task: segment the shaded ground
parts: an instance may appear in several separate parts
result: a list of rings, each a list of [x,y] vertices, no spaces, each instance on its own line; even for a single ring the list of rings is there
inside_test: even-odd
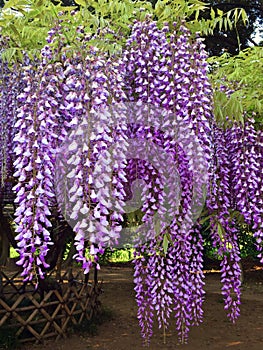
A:
[[[191,330],[188,345],[177,345],[176,335],[171,324],[171,330],[167,335],[166,345],[163,344],[162,330],[155,330],[149,350],[179,349],[184,350],[220,350],[224,349],[237,350],[263,350],[263,271],[247,264],[242,298],[241,315],[237,323],[233,325],[227,320],[220,292],[220,275],[215,271],[209,271],[206,276],[206,300],[204,306],[204,321],[202,325]],[[112,320],[104,323],[98,327],[98,334],[94,336],[83,335],[74,335],[65,340],[61,340],[57,343],[48,342],[43,345],[34,346],[27,345],[23,350],[93,350],[97,349],[106,350],[143,350],[136,314],[137,310],[134,295],[132,279],[132,269],[128,267],[104,267],[100,275],[104,282],[104,292],[101,298],[103,306],[112,313]]]

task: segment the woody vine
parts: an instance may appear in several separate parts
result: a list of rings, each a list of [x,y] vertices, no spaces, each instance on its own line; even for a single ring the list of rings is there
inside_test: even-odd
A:
[[[244,122],[219,123],[214,119],[212,89],[208,77],[207,56],[200,38],[191,34],[182,21],[172,25],[164,24],[160,29],[150,16],[133,24],[129,37],[122,49],[113,55],[93,45],[94,37],[87,35],[81,26],[76,30],[76,50],[67,45],[67,23],[59,22],[49,33],[46,45],[42,48],[40,57],[29,57],[24,53],[23,58],[11,64],[1,60],[0,85],[0,129],[0,157],[1,191],[4,192],[11,177],[13,181],[17,251],[20,257],[18,263],[22,268],[25,281],[44,278],[48,264],[46,260],[52,241],[51,233],[54,210],[62,220],[68,218],[59,205],[61,199],[56,184],[58,180],[57,163],[65,161],[72,171],[64,176],[71,186],[67,199],[70,208],[69,219],[75,220],[74,228],[76,253],[75,257],[87,274],[94,264],[99,268],[99,257],[108,246],[113,246],[120,238],[125,218],[125,204],[129,198],[131,184],[137,179],[143,179],[146,185],[142,190],[142,221],[148,228],[147,239],[137,242],[134,260],[134,279],[139,321],[144,342],[149,345],[155,314],[160,328],[168,329],[170,317],[176,317],[176,327],[180,341],[186,343],[190,326],[201,324],[203,315],[204,288],[202,223],[205,216],[209,222],[212,243],[221,259],[222,292],[228,316],[234,323],[240,312],[241,281],[240,256],[237,225],[242,220],[250,226],[257,243],[259,257],[262,262],[263,192],[263,133],[256,125],[252,115],[244,115]],[[167,169],[176,168],[180,177],[181,197],[179,202],[163,190],[166,185],[173,187],[172,176],[165,185],[163,162],[157,167],[137,158],[127,159],[128,141],[133,139],[150,142],[164,152]],[[196,179],[196,164],[200,165],[201,158],[207,173],[203,210],[193,221],[191,210],[194,186],[202,194],[202,179]],[[164,119],[148,112],[146,122],[141,122],[139,117],[145,107],[149,109],[160,108],[164,113]],[[171,211],[169,225],[161,220],[158,227],[150,220],[157,213],[161,219],[167,209],[166,201]],[[113,120],[108,108],[128,105],[135,109],[126,110]],[[79,148],[78,131],[79,124],[83,130],[92,130]],[[182,132],[177,144],[173,137],[179,122]],[[191,147],[190,132],[198,141],[198,148]],[[107,30],[98,37],[116,36],[114,32]],[[120,145],[109,158],[109,151],[116,143]],[[61,147],[67,159],[60,159]],[[169,128],[163,129],[167,121]],[[107,111],[108,118],[102,118]],[[127,119],[127,114],[134,113]],[[71,142],[64,142],[70,137]]]

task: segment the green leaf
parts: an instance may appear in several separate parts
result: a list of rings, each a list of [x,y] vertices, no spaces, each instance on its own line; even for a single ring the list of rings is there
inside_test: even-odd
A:
[[[210,13],[212,21],[213,20],[215,19],[215,12],[213,8],[211,8],[211,12]]]
[[[220,237],[221,241],[224,241],[224,230],[221,224],[218,222],[218,231],[217,229],[218,233],[219,237]]]
[[[237,24],[239,16],[238,10],[237,7],[234,11],[234,20],[235,26]]]
[[[222,17],[219,22],[219,30],[221,31],[222,30],[223,22],[224,19]]]
[[[39,7],[44,5],[44,0],[38,0],[36,3],[36,7]]]
[[[19,0],[8,0],[10,1],[6,1],[4,6],[3,9],[14,8],[16,7],[19,2]]]
[[[163,240],[163,248],[165,255],[167,253],[168,249],[169,241],[167,235],[168,234],[165,234]]]
[[[213,217],[213,215],[207,215],[205,216],[200,219],[199,220],[199,221],[201,225],[205,223]]]
[[[233,26],[233,24],[230,18],[227,18],[227,23],[230,30],[232,30]]]
[[[247,25],[249,21],[246,11],[243,9],[241,9],[241,15],[243,22],[245,26]]]
[[[217,12],[218,16],[222,17],[223,15],[223,11],[219,9],[217,9]]]
[[[20,39],[21,35],[18,31],[16,27],[12,24],[10,24],[10,27],[15,34],[16,34]]]
[[[3,60],[8,62],[9,63],[13,57],[14,56],[15,56],[17,49],[18,48],[13,47],[12,48],[8,48],[3,51],[1,57]]]
[[[75,0],[75,4],[76,3],[81,6],[86,7],[87,6],[87,2],[84,0]]]
[[[156,235],[156,236],[160,235],[161,231],[160,220],[158,219],[157,220],[156,219],[154,223],[154,227]]]

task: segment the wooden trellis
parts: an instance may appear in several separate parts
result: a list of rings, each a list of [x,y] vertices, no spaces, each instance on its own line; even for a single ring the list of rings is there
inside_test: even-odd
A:
[[[100,304],[98,298],[101,292],[101,284],[96,281],[96,273],[93,283],[88,282],[85,278],[80,276],[80,271],[70,282],[63,280],[62,283],[57,283],[58,287],[45,292],[36,290],[32,283],[23,283],[20,273],[11,274],[2,270],[0,274],[0,331],[4,329],[12,329],[14,335],[21,342],[34,341],[38,343],[48,338],[54,338],[57,340],[62,337],[66,337],[67,330],[69,326],[81,324],[85,319],[89,321],[98,310]],[[52,279],[52,275],[47,278]]]

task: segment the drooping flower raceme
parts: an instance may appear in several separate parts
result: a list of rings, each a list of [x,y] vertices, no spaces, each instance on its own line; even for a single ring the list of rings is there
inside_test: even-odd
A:
[[[231,189],[232,199],[231,207],[242,214],[247,224],[251,226],[256,239],[259,252],[262,261],[261,251],[262,249],[262,212],[263,206],[262,195],[263,191],[262,178],[262,158],[263,154],[262,143],[262,131],[256,130],[254,118],[246,118],[244,125],[236,123],[226,132],[228,140],[228,148],[231,164],[230,170],[231,168],[232,185]]]
[[[123,122],[119,121],[124,113],[116,111],[115,120],[107,107],[125,99],[125,95],[122,88],[123,80],[121,73],[121,64],[118,60],[110,61],[95,46],[86,50],[86,58],[76,55],[72,58],[68,58],[65,63],[64,104],[61,108],[67,114],[69,133],[62,146],[57,162],[57,175],[64,177],[64,184],[66,191],[67,198],[61,198],[67,207],[62,208],[76,233],[75,241],[77,252],[75,258],[82,263],[85,273],[89,271],[93,264],[98,261],[98,256],[104,252],[105,247],[117,242],[121,228],[123,200],[124,196],[122,192],[122,179],[126,182],[124,167],[126,161],[124,156],[125,144],[125,135],[122,129]],[[115,152],[109,150],[115,144]],[[89,257],[85,254],[88,247]],[[122,148],[118,148],[116,144],[120,144]]]
[[[158,236],[157,240],[152,240],[148,248],[147,241],[143,250],[149,254],[148,260],[140,254],[135,256],[135,275],[136,293],[138,305],[138,315],[142,329],[142,334],[148,343],[152,333],[152,321],[147,324],[150,314],[155,310],[157,314],[159,325],[167,328],[171,309],[175,311],[177,328],[181,341],[186,342],[190,325],[200,322],[202,318],[203,285],[202,262],[202,240],[198,231],[198,226],[193,230],[195,212],[202,207],[202,186],[208,179],[205,175],[210,159],[212,117],[210,101],[211,89],[206,76],[206,70],[205,55],[201,44],[192,44],[189,33],[183,26],[179,28],[179,34],[175,32],[171,34],[167,40],[168,27],[159,30],[154,22],[150,21],[135,24],[124,55],[124,60],[127,64],[127,93],[131,99],[163,108],[167,113],[166,118],[157,118],[149,113],[145,119],[141,121],[140,128],[145,131],[138,136],[147,139],[161,147],[164,154],[170,154],[165,166],[169,169],[176,167],[180,178],[181,196],[179,203],[172,189],[174,181],[171,175],[165,184],[160,182],[160,187],[155,188],[155,183],[147,187],[150,193],[159,192],[159,199],[155,204],[155,212],[159,213],[159,219],[164,212],[170,211],[171,216],[165,226],[160,225],[160,229],[153,228],[153,237]],[[147,213],[151,207],[151,203],[144,201],[143,211]],[[162,248],[169,237],[172,242],[170,248]],[[164,199],[163,191],[164,185],[171,189]],[[141,265],[147,272],[138,276],[137,269],[141,271]],[[157,170],[157,179],[163,170],[160,164]],[[200,290],[192,287],[197,284]],[[151,290],[150,294],[146,292],[147,288]],[[191,246],[195,241],[195,249]],[[200,53],[196,54],[198,46]],[[142,220],[147,220],[146,214]]]
[[[11,69],[6,62],[0,61],[0,97],[1,95],[0,110],[1,117],[0,122],[0,160],[1,192],[10,191],[10,186],[12,189],[12,182],[14,155],[13,150],[14,146],[12,141],[14,136],[14,125],[16,121],[16,111],[19,106],[19,102],[17,97],[24,87],[24,83],[22,79],[23,75],[18,64]]]
[[[260,144],[260,131],[256,131],[254,120],[246,118],[244,125],[240,123],[233,123],[227,127],[217,126],[214,130],[215,163],[211,189],[207,199],[207,204],[209,211],[213,214],[210,220],[212,241],[222,259],[221,261],[222,285],[222,292],[225,302],[225,307],[231,320],[235,321],[240,313],[239,309],[241,292],[241,275],[239,239],[237,228],[237,221],[241,214],[245,221],[251,228],[257,241],[259,251],[262,250],[262,214],[262,178],[261,173],[262,147]]]
[[[16,230],[17,234],[16,238],[20,257],[18,264],[24,268],[22,275],[31,280],[36,274],[43,278],[43,270],[48,267],[45,258],[47,254],[49,245],[53,244],[51,241],[49,228],[51,227],[50,217],[53,204],[53,200],[55,195],[54,190],[53,179],[55,156],[59,138],[58,127],[58,120],[60,116],[57,110],[57,102],[56,98],[53,94],[55,86],[59,83],[60,76],[56,66],[40,64],[37,69],[35,65],[29,65],[25,67],[24,80],[26,86],[23,91],[18,97],[21,106],[18,111],[15,127],[16,133],[13,140],[15,146],[14,150],[16,157],[14,164],[15,170],[14,177],[17,178],[17,183],[14,189],[16,196],[15,203],[18,205],[15,213],[17,226]],[[44,48],[42,52],[44,60],[50,53],[48,48]]]

